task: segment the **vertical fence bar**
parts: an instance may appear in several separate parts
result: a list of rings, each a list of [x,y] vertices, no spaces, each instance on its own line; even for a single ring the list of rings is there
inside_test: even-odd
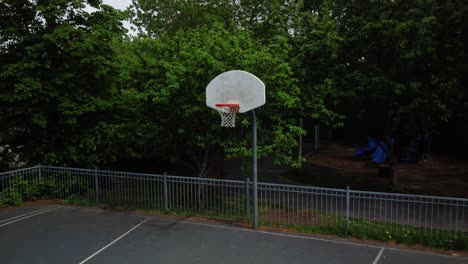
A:
[[[350,189],[348,185],[346,188],[346,230],[348,233],[349,229],[349,216],[350,200]]]
[[[99,195],[100,197],[99,191],[99,187],[98,170],[96,169],[94,170],[95,182],[95,200],[98,205],[100,201],[99,200]]]
[[[42,180],[42,167],[40,163],[38,166],[38,174],[39,180]]]
[[[246,206],[247,222],[250,223],[250,180],[248,177],[246,180]]]
[[[168,210],[168,194],[167,177],[167,173],[164,173],[163,183],[164,187],[164,209],[167,210]]]

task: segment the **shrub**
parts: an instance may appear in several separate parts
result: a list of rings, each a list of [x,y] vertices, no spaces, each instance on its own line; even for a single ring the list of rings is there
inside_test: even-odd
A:
[[[56,187],[54,179],[48,178],[42,179],[35,182],[31,182],[20,177],[12,182],[11,188],[6,192],[0,193],[0,207],[4,207],[10,205],[18,206],[22,205],[23,201],[33,201],[39,199],[44,199],[51,198],[55,195],[56,191]]]
[[[23,197],[22,196],[19,192],[15,191],[11,191],[7,193],[4,193],[0,199],[0,205],[3,207],[10,205],[18,206],[22,205],[23,201]]]

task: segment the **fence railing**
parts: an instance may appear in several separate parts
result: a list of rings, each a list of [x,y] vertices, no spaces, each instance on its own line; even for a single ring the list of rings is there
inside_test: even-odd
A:
[[[41,166],[36,166],[34,167],[20,169],[12,171],[4,172],[0,173],[0,192],[4,192],[12,189],[14,181],[20,177],[27,181],[34,182],[42,178],[41,172],[42,174]]]
[[[468,231],[468,199],[404,194],[358,191],[347,189],[337,189],[266,183],[258,183],[258,203],[260,224],[284,227],[290,226],[304,230],[318,228],[341,230],[349,232],[373,232],[385,236],[405,236],[418,232],[431,237],[446,236],[456,237],[462,235],[466,236]],[[44,180],[50,181],[53,190],[51,198],[79,200],[85,202],[121,207],[166,211],[206,216],[249,223],[251,219],[252,201],[252,184],[249,180],[239,181],[138,173],[43,166],[35,167],[8,172],[0,173],[0,192],[14,191],[15,181],[22,179],[32,183]]]

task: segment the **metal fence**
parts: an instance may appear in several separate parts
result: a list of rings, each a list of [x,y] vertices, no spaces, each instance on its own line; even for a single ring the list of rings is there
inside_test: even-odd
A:
[[[40,166],[36,166],[34,167],[21,169],[13,171],[6,172],[0,173],[0,192],[6,192],[13,189],[15,180],[19,178],[21,178],[30,182],[34,182],[42,178],[40,174],[41,174],[41,168]]]
[[[430,236],[467,236],[468,229],[468,199],[361,191],[278,184],[258,183],[258,203],[260,224],[269,226],[294,227],[303,230],[318,228],[335,229],[350,232],[359,232],[402,237],[415,231]],[[249,223],[251,219],[252,198],[252,184],[249,180],[239,181],[124,172],[43,166],[38,166],[0,174],[0,192],[7,193],[14,190],[18,180],[34,183],[46,181],[51,189],[50,198],[71,200],[77,202],[100,204],[118,207],[165,211],[204,216]]]
[[[318,227],[330,228],[360,232],[366,234],[379,232],[381,236],[408,236],[411,232],[425,233],[431,236],[455,236],[468,231],[468,199],[404,194],[361,191],[346,189],[335,189],[277,184],[259,183],[260,221],[269,225],[280,226],[298,226],[304,229]]]

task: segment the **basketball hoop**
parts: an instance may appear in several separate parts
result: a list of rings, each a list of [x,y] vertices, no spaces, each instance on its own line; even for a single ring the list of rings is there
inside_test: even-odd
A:
[[[216,104],[217,110],[221,116],[221,126],[226,127],[235,127],[235,118],[237,113],[238,113],[240,108],[239,104]]]
[[[231,70],[223,73],[214,78],[206,87],[206,105],[211,108],[217,110],[221,116],[221,126],[226,127],[235,127],[235,122],[236,114],[241,113],[245,113],[257,108],[265,104],[266,95],[265,94],[265,86],[263,82],[254,75],[245,71],[235,70]]]
[[[258,197],[257,174],[257,130],[255,113],[253,110],[265,104],[266,98],[265,89],[265,85],[259,78],[252,74],[241,70],[231,70],[223,73],[217,76],[210,82],[206,88],[206,105],[211,108],[217,110],[220,114],[222,119],[221,126],[228,127],[235,127],[235,118],[237,113],[245,113],[252,110],[252,158],[253,162],[252,166],[253,182],[252,186],[253,192],[253,225],[254,229],[258,229]],[[219,102],[226,102],[220,104]]]

